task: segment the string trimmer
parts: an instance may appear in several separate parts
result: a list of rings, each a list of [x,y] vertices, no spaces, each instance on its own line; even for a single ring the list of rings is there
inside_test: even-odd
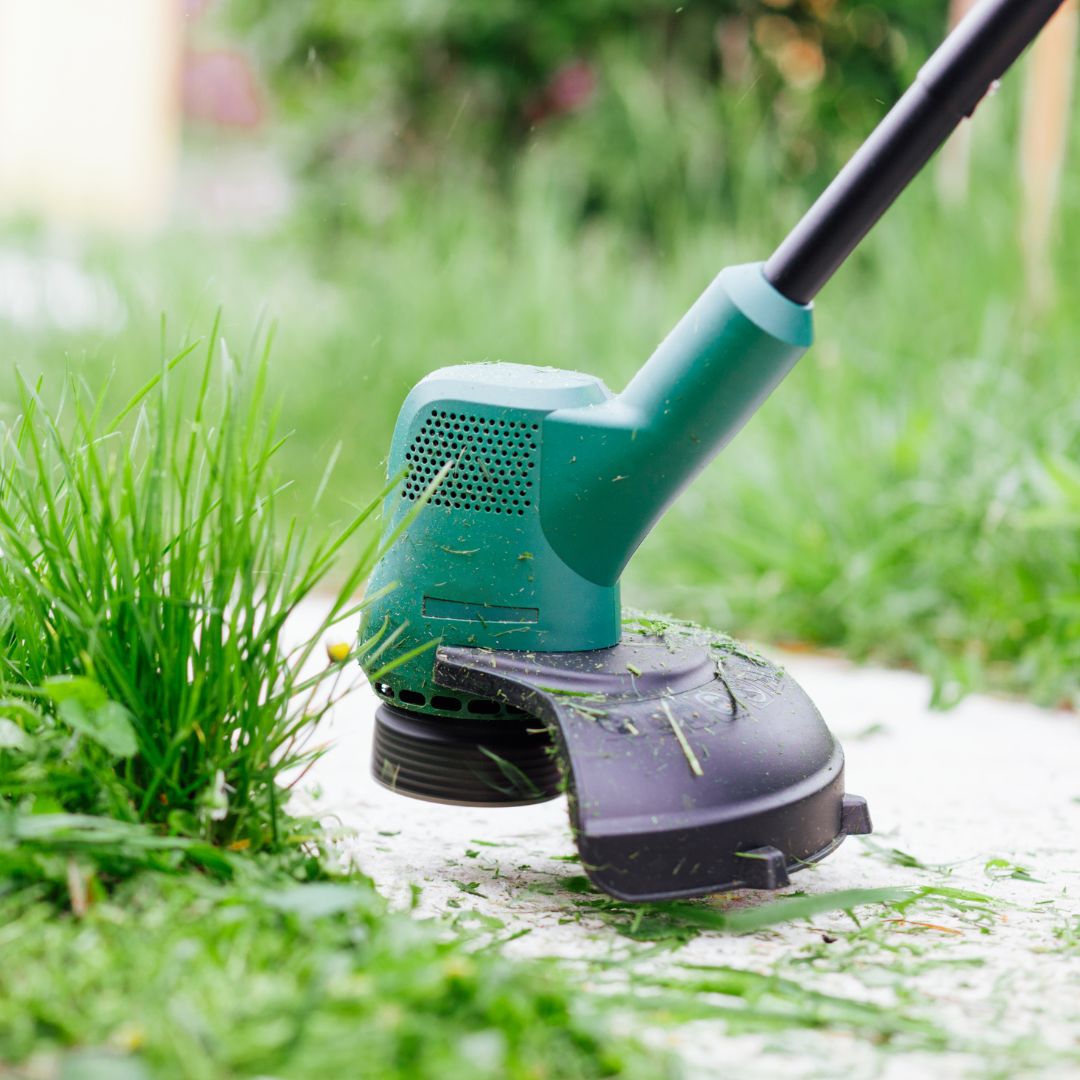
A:
[[[619,577],[638,545],[682,489],[729,442],[812,343],[812,300],[892,202],[1048,21],[1062,0],[984,0],[954,30],[870,137],[766,262],[724,269],[620,395],[588,374],[505,362],[442,368],[413,387],[398,416],[389,458],[388,529],[401,532],[374,572],[360,640],[378,696],[373,765],[377,780],[405,795],[453,803],[512,804],[550,798],[566,783],[582,864],[596,885],[619,897],[646,901],[741,887],[778,888],[791,873],[828,855],[846,836],[871,830],[866,802],[844,791],[844,754],[809,698],[787,673],[723,636],[638,618],[625,623],[620,604]]]

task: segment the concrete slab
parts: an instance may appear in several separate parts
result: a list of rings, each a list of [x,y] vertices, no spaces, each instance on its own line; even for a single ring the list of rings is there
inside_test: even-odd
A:
[[[917,674],[856,667],[834,658],[772,654],[809,692],[846,748],[848,789],[868,797],[877,831],[869,841],[850,840],[826,862],[797,876],[785,895],[882,886],[966,890],[987,896],[989,903],[930,895],[900,918],[882,906],[860,909],[861,930],[842,912],[747,935],[703,932],[662,951],[627,937],[633,914],[583,890],[563,800],[525,808],[473,809],[415,802],[382,789],[370,778],[368,761],[374,699],[365,686],[335,710],[319,736],[333,747],[304,780],[301,799],[345,832],[342,847],[397,905],[416,903],[417,914],[473,919],[476,913],[503,921],[508,953],[586,959],[627,958],[630,972],[686,973],[686,964],[723,965],[784,976],[811,990],[889,1006],[938,1026],[946,1038],[937,1048],[920,1039],[875,1040],[829,1022],[820,1028],[746,1033],[712,1018],[649,1033],[684,1056],[692,1076],[827,1076],[942,1077],[1043,1075],[1080,1077],[1080,718],[1015,702],[973,696],[947,714],[929,710],[930,684]],[[766,903],[773,897],[747,892],[705,902],[717,907]]]

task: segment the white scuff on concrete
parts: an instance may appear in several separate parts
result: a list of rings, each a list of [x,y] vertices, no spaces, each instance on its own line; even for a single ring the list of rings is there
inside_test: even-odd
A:
[[[654,972],[689,964],[726,965],[801,981],[812,990],[894,1006],[938,1025],[948,1038],[942,1049],[914,1049],[829,1027],[734,1034],[719,1020],[696,1021],[651,1034],[683,1056],[690,1076],[911,1077],[1027,1076],[1080,1077],[1080,716],[974,695],[949,712],[931,712],[928,680],[911,673],[862,668],[832,658],[773,654],[811,695],[847,751],[847,788],[868,798],[876,830],[869,843],[852,838],[824,862],[795,876],[785,894],[887,886],[935,886],[983,893],[993,899],[984,925],[945,906],[912,909],[904,922],[880,908],[860,913],[880,931],[868,938],[851,935],[853,921],[840,912],[740,936],[709,931],[642,961]],[[344,833],[343,848],[396,906],[416,905],[416,914],[469,919],[473,912],[503,921],[507,953],[598,959],[629,956],[648,947],[631,941],[582,888],[564,799],[529,807],[480,809],[417,802],[383,789],[369,775],[374,696],[365,686],[334,710],[318,737],[333,746],[303,780],[301,802]],[[744,892],[716,903],[760,904],[774,897]],[[912,855],[919,865],[899,865],[894,850]]]

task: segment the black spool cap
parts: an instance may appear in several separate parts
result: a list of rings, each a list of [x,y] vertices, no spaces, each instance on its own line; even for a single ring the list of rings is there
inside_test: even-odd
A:
[[[376,711],[372,766],[373,777],[383,786],[414,798],[466,805],[522,805],[551,799],[561,792],[561,774],[554,743],[544,724],[531,717],[453,718],[423,715],[383,703]]]

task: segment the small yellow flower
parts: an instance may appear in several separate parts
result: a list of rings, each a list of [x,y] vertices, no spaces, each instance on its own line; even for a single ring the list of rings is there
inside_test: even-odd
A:
[[[467,979],[474,973],[475,967],[472,961],[466,957],[451,957],[446,960],[443,966],[444,974],[450,979],[454,980]]]
[[[345,661],[348,657],[350,652],[350,645],[346,642],[327,643],[326,650],[329,662],[338,663]]]
[[[144,1029],[139,1025],[132,1023],[122,1025],[111,1034],[109,1043],[118,1049],[130,1052],[138,1051],[145,1045],[146,1037]]]

